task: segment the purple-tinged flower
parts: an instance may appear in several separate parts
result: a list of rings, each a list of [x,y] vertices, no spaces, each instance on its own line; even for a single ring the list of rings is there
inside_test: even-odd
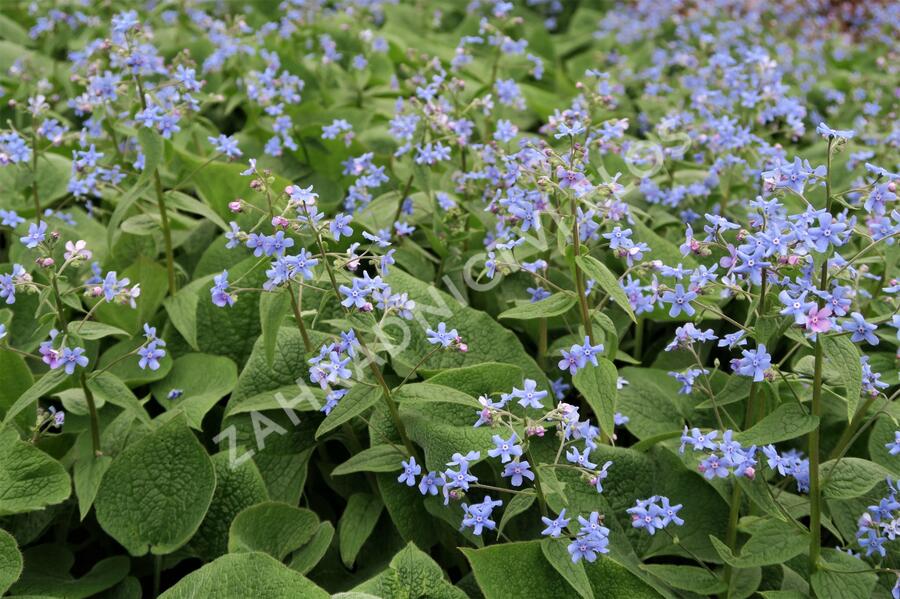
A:
[[[510,483],[515,487],[520,487],[523,483],[523,477],[532,481],[536,478],[534,474],[530,469],[530,464],[526,461],[515,460],[507,463],[501,476],[510,478]]]
[[[831,314],[832,314],[830,307],[819,308],[814,305],[806,316],[806,329],[814,334],[828,332],[832,326]]]
[[[236,296],[228,291],[229,285],[227,270],[223,270],[219,275],[214,276],[214,284],[210,291],[213,304],[219,307],[232,306],[236,302]]]

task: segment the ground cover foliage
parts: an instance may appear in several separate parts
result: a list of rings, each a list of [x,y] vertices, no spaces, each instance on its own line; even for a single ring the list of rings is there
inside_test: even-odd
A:
[[[0,16],[0,593],[17,597],[301,597],[388,598],[900,597],[900,463],[898,245],[900,3],[795,1],[592,2],[457,0],[263,0],[258,2],[7,0]]]

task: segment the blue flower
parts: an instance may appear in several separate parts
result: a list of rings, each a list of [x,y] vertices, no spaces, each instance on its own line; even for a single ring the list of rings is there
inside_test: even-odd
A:
[[[564,527],[568,526],[570,519],[565,518],[565,508],[563,508],[555,519],[551,519],[545,516],[541,518],[546,527],[541,534],[545,536],[549,536],[555,538],[559,537]]]
[[[674,318],[683,312],[688,316],[692,316],[696,310],[691,306],[690,302],[697,298],[697,294],[692,291],[685,292],[683,287],[680,283],[675,285],[674,291],[667,291],[662,294],[661,301],[671,305],[669,312],[669,316]]]
[[[900,454],[900,431],[895,431],[895,437],[894,441],[886,444],[885,448],[889,450],[890,455],[894,456]]]
[[[70,348],[66,347],[61,350],[59,358],[58,366],[62,366],[67,374],[72,375],[76,367],[76,366],[87,367],[88,363],[88,358],[84,355],[85,349],[80,347]]]
[[[444,481],[438,472],[430,472],[424,476],[423,476],[419,484],[419,489],[422,495],[425,495],[429,494],[433,496],[438,494],[439,488],[444,485]]]
[[[421,472],[421,466],[416,463],[415,457],[410,457],[408,461],[402,461],[402,465],[403,471],[398,478],[398,482],[403,483],[410,487],[415,486],[416,482],[416,478]]]
[[[219,152],[232,159],[242,156],[241,150],[239,149],[237,140],[230,136],[222,134],[216,137],[208,136],[208,141],[213,144],[217,152]]]
[[[445,322],[440,322],[437,327],[437,331],[430,329],[426,329],[427,341],[432,344],[440,344],[443,348],[447,348],[456,341],[459,337],[458,333],[456,329],[447,330]]]
[[[566,457],[568,461],[586,469],[591,470],[595,469],[597,465],[589,461],[590,448],[585,448],[583,452],[579,453],[577,448],[573,447],[566,452]]]
[[[766,348],[764,344],[759,344],[755,350],[742,350],[743,358],[732,360],[732,368],[738,374],[744,376],[752,377],[754,382],[759,382],[763,380],[766,371],[771,365],[771,356],[766,352]]]
[[[33,223],[29,224],[28,233],[26,236],[20,237],[20,241],[29,249],[34,249],[46,239],[47,223],[41,220],[38,224]]]
[[[145,346],[139,349],[137,353],[140,357],[138,365],[142,370],[148,368],[152,371],[157,371],[160,367],[159,360],[165,356],[165,351],[157,347],[158,339],[150,342]]]
[[[851,320],[845,322],[841,325],[843,330],[852,333],[851,337],[851,341],[856,342],[865,341],[871,345],[878,345],[879,340],[873,332],[877,329],[876,325],[867,323],[863,316],[858,312],[851,313]]]
[[[530,407],[536,409],[543,409],[543,404],[539,401],[547,396],[548,392],[544,390],[537,390],[537,382],[531,379],[524,379],[524,389],[513,388],[511,393],[512,397],[520,399],[517,403],[523,407]]]
[[[517,436],[514,431],[508,439],[504,439],[498,435],[493,435],[492,440],[496,447],[487,452],[490,457],[501,457],[501,463],[509,462],[514,457],[518,457],[522,455],[522,448],[516,444]]]
[[[492,512],[494,508],[503,504],[502,500],[493,500],[487,495],[484,500],[479,504],[468,505],[463,502],[462,507],[464,513],[464,517],[462,521],[462,528],[472,528],[475,535],[481,535],[484,528],[491,530],[495,530],[496,524],[491,518]]]
[[[353,230],[349,225],[353,217],[339,212],[334,218],[329,225],[329,230],[336,241],[340,240],[341,236],[350,236],[353,234]]]

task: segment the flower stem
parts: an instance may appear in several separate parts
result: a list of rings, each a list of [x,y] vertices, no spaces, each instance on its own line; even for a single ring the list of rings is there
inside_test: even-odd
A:
[[[299,303],[295,294],[292,284],[288,281],[288,290],[292,307],[293,313],[307,353],[311,353],[313,349],[308,333],[303,322]]]
[[[84,371],[80,373],[80,382],[89,411],[91,430],[92,448],[95,456],[101,456],[102,453],[99,430],[99,419],[93,394],[88,384]]]
[[[808,434],[809,472],[810,530],[809,563],[810,577],[818,570],[821,547],[821,493],[819,476],[820,456],[820,446],[821,405],[823,378],[823,364],[824,352],[821,340],[822,332],[816,335],[814,359],[814,375],[811,406],[811,415],[820,419],[819,424]],[[827,147],[826,164],[826,209],[830,214],[832,201],[831,188],[831,160],[832,140],[830,136]],[[827,289],[828,277],[828,257],[824,255],[821,270],[819,289],[823,290]]]
[[[580,255],[580,239],[575,198],[572,197],[570,203],[573,222],[572,234],[575,260],[574,265],[576,292],[578,299],[582,323],[591,345],[595,345],[595,340],[590,316],[590,312],[585,293],[584,275],[576,260]]]
[[[177,291],[174,266],[174,254],[171,233],[166,204],[161,179],[157,168],[154,172],[154,184],[158,207],[160,215],[163,234],[166,258],[167,275],[168,283],[168,292],[171,297]]]

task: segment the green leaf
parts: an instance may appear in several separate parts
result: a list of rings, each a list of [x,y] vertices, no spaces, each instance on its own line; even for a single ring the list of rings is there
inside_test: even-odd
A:
[[[165,377],[171,369],[173,362],[171,352],[167,352],[165,356],[159,360],[160,366],[159,370],[140,369],[139,364],[139,358],[133,355],[128,356],[145,342],[145,338],[136,336],[130,339],[123,340],[107,349],[100,357],[98,361],[98,367],[117,377],[128,386],[137,386],[153,382]]]
[[[113,462],[103,479],[95,501],[97,519],[103,529],[135,556],[145,555],[149,549],[153,554],[168,554],[184,545],[199,528],[213,497],[215,486],[215,470],[206,451],[186,424],[184,417],[177,416],[136,443],[128,446]]]
[[[0,37],[16,44],[23,46],[27,46],[31,44],[31,40],[26,29],[25,29],[14,20],[4,15],[0,14]],[[0,594],[4,589],[0,584]]]
[[[636,318],[626,294],[620,285],[617,277],[601,262],[595,258],[589,255],[587,256],[577,256],[576,261],[579,266],[589,278],[594,280],[610,297],[629,317],[633,322],[637,322]]]
[[[103,477],[113,461],[111,457],[106,455],[97,456],[90,454],[75,461],[73,475],[75,492],[78,502],[81,520],[83,521],[93,504]]]
[[[877,582],[877,576],[875,572],[870,570],[867,563],[838,549],[823,549],[821,559],[823,563],[820,567],[811,577],[811,585],[816,597],[820,599],[846,599],[852,597],[870,597]]]
[[[140,284],[141,294],[136,300],[137,309],[123,309],[121,305],[100,300],[98,305],[95,305],[95,320],[118,328],[133,334],[140,332],[143,324],[152,321],[167,294],[167,272],[165,267],[149,257],[140,255],[135,261],[121,272],[119,276],[128,277],[133,285]]]
[[[523,373],[521,368],[514,365],[495,362],[486,362],[486,363],[458,368],[443,370],[426,379],[428,384],[440,385],[458,390],[474,398],[484,394],[490,395],[498,393],[509,392],[513,387],[521,384],[523,379]]]
[[[660,564],[646,564],[641,567],[664,581],[676,589],[689,591],[702,595],[713,595],[720,594],[727,590],[727,585],[720,579],[703,568],[695,566]]]
[[[335,532],[333,525],[328,521],[324,521],[319,523],[315,533],[310,541],[293,553],[288,567],[299,572],[305,574],[314,568],[325,555],[333,539]]]
[[[859,405],[862,388],[862,372],[859,351],[847,335],[823,335],[820,340],[825,358],[825,367],[834,371],[838,376],[840,384],[844,386],[846,394],[848,420],[852,419]]]
[[[192,348],[199,352],[197,337],[197,319],[196,314],[202,288],[213,279],[213,274],[193,281],[176,292],[174,296],[167,297],[163,302],[172,324]]]
[[[360,599],[372,597],[447,599],[466,599],[467,595],[447,581],[440,566],[425,553],[410,542],[392,558],[388,568],[372,579],[356,587],[352,593],[336,595],[348,599]]]
[[[811,431],[818,426],[818,417],[810,415],[804,407],[794,401],[789,401],[780,405],[760,421],[749,429],[735,434],[735,439],[745,446],[755,445],[759,446],[794,439]]]
[[[523,492],[513,496],[506,505],[499,523],[497,530],[499,535],[505,527],[514,517],[527,511],[533,504],[536,498],[536,493],[532,492]]]
[[[100,339],[107,336],[117,336],[130,337],[129,333],[117,327],[94,321],[70,322],[68,328],[69,333],[86,340],[93,340]]]
[[[8,425],[16,416],[34,404],[42,397],[48,395],[65,381],[68,376],[63,368],[58,368],[49,371],[45,374],[23,393],[19,397],[6,412],[3,422],[4,426]],[[29,421],[33,422],[34,418],[30,418]]]
[[[131,207],[148,187],[153,176],[162,161],[164,150],[164,142],[160,135],[154,130],[142,127],[137,132],[137,138],[144,156],[144,168],[138,178],[125,195],[119,198],[107,228],[108,234],[107,241],[109,246],[112,247],[113,241],[120,230],[120,225]]]
[[[742,522],[742,528],[751,535],[749,540],[741,547],[739,556],[735,556],[727,545],[714,536],[710,536],[710,540],[717,552],[724,561],[736,568],[748,568],[783,563],[800,554],[808,547],[809,541],[808,535],[794,526],[790,526],[779,520],[756,518],[746,525],[747,517]]]
[[[453,454],[462,448],[479,451],[483,454],[494,445],[491,440],[492,432],[489,428],[472,426],[477,418],[478,403],[473,398],[469,398],[470,405],[457,405],[457,403],[400,401],[400,414],[410,438],[424,449],[425,454],[424,458],[426,467],[430,470],[442,470]],[[448,388],[445,392],[449,396],[452,391]],[[430,387],[439,387],[426,384]]]
[[[378,402],[383,392],[379,387],[375,387],[365,384],[355,384],[326,417],[319,426],[315,435],[317,439],[368,410]]]
[[[543,387],[549,387],[548,380],[530,354],[525,351],[515,334],[501,325],[488,314],[468,307],[453,297],[394,267],[385,281],[396,289],[403,289],[416,304],[417,324],[411,327],[409,343],[399,352],[391,355],[394,365],[409,371],[434,347],[427,341],[425,329],[436,327],[438,322],[443,321],[450,327],[456,328],[468,347],[468,352],[449,351],[437,352],[425,361],[421,368],[432,371],[481,364],[487,362],[497,362],[519,366],[526,377],[536,380]]]
[[[0,349],[0,417],[4,416],[9,409],[23,393],[27,392],[34,382],[32,373],[22,356],[9,350]],[[21,417],[23,426],[28,426],[34,423],[33,418]]]
[[[486,599],[507,599],[513,597],[560,597],[560,590],[567,588],[567,582],[550,564],[543,555],[540,541],[530,541],[494,545],[475,550],[467,548],[460,549],[471,564],[477,582]],[[609,557],[602,557],[592,564],[584,565],[595,599],[620,599],[624,597],[631,599],[658,598],[658,593]]]
[[[406,384],[392,393],[392,397],[398,402],[410,405],[433,403],[444,403],[464,406],[478,410],[483,408],[473,396],[455,389],[432,383],[433,379],[429,379],[430,382]]]
[[[338,525],[338,534],[341,559],[347,568],[351,568],[361,548],[373,531],[384,506],[379,498],[369,493],[356,493],[350,496],[344,512],[341,516]]]
[[[130,567],[129,559],[124,556],[117,556],[97,561],[90,571],[77,580],[69,573],[76,559],[65,545],[37,545],[24,551],[24,570],[20,578],[11,588],[11,592],[17,596],[48,597],[61,597],[67,599],[83,599],[94,598],[124,580],[128,574]]]
[[[131,390],[116,376],[109,372],[102,372],[88,379],[88,386],[94,394],[96,399],[118,406],[130,412],[144,423],[150,425],[150,418],[143,406]]]
[[[23,558],[17,546],[16,540],[8,533],[4,530],[0,528],[0,595],[3,595],[6,591],[21,575],[23,568]]]
[[[179,210],[200,216],[210,221],[224,231],[229,231],[229,227],[225,221],[213,210],[205,203],[198,200],[182,192],[175,190],[170,190],[165,193],[167,205]]]
[[[264,293],[260,299],[260,321],[262,329],[263,344],[267,363],[271,367],[274,361],[277,335],[282,322],[290,309],[290,299],[287,292],[280,292],[276,293]]]
[[[184,577],[174,586],[161,595],[159,599],[195,599],[199,597],[270,599],[328,599],[330,595],[301,574],[287,567],[264,553],[240,553],[223,556]]]
[[[181,356],[175,360],[169,373],[162,379],[153,384],[152,389],[156,400],[169,410],[184,413],[190,426],[201,431],[204,416],[224,397],[234,389],[238,379],[236,366],[232,360],[226,357],[206,354],[190,353]],[[184,393],[177,399],[173,400],[168,399],[167,394],[174,389],[180,390]]]
[[[676,396],[674,390],[670,391],[665,385],[668,378],[665,371],[654,369],[626,367],[619,373],[630,383],[618,391],[617,408],[629,417],[628,430],[640,439],[645,439],[667,434],[676,430],[681,430],[684,423],[683,415],[674,401]]]
[[[216,485],[214,494],[208,510],[200,527],[187,546],[187,550],[206,561],[211,561],[228,552],[229,531],[233,520],[244,509],[269,499],[265,484],[255,463],[251,459],[238,464],[232,464],[227,450],[211,456],[216,476]]]
[[[594,595],[589,580],[585,571],[584,562],[573,563],[572,559],[567,550],[568,539],[560,539],[546,538],[541,541],[541,549],[545,558],[550,564],[566,581],[577,594],[584,599],[593,599]]]
[[[228,547],[230,553],[260,551],[268,554],[280,561],[290,553],[308,542],[316,532],[319,523],[316,514],[309,510],[278,502],[265,502],[246,508],[235,517],[230,527]]]
[[[610,437],[613,433],[616,404],[618,371],[612,362],[605,358],[599,357],[597,367],[590,364],[578,370],[572,379],[574,385],[584,397],[594,414],[602,431]]]
[[[674,243],[667,239],[662,237],[649,228],[646,224],[638,220],[632,226],[636,234],[635,242],[646,242],[651,248],[650,257],[655,260],[660,260],[665,264],[673,264],[682,263],[686,268],[693,267],[696,263],[691,255],[683,256],[678,247]]]
[[[225,414],[237,414],[245,404],[257,404],[265,401],[267,396],[274,399],[275,393],[283,393],[288,400],[302,401],[317,411],[324,403],[324,395],[318,387],[312,388],[302,383],[308,379],[308,365],[306,360],[304,343],[298,330],[294,327],[281,327],[277,334],[274,364],[269,365],[265,356],[265,350],[262,338],[257,339],[252,352],[239,377],[238,382],[228,402]],[[308,331],[313,344],[318,347],[328,339],[324,334],[314,331]],[[308,409],[299,405],[297,409]]]
[[[890,471],[875,463],[861,458],[848,457],[838,460],[830,460],[820,465],[820,476],[822,480],[822,488],[823,496],[828,499],[847,499],[862,496],[878,483],[893,475]]]
[[[559,292],[537,302],[522,303],[499,314],[498,319],[509,319],[528,320],[542,318],[548,318],[564,314],[570,310],[577,302],[575,295],[570,292]]]
[[[40,509],[46,506],[60,503],[68,498],[71,492],[71,482],[65,469],[60,463],[32,444],[21,441],[13,430],[8,429],[0,431],[0,516],[27,512]]]
[[[361,472],[392,472],[401,469],[401,461],[408,457],[405,453],[391,445],[382,444],[370,447],[354,455],[346,461],[334,468],[331,475],[338,476]]]

